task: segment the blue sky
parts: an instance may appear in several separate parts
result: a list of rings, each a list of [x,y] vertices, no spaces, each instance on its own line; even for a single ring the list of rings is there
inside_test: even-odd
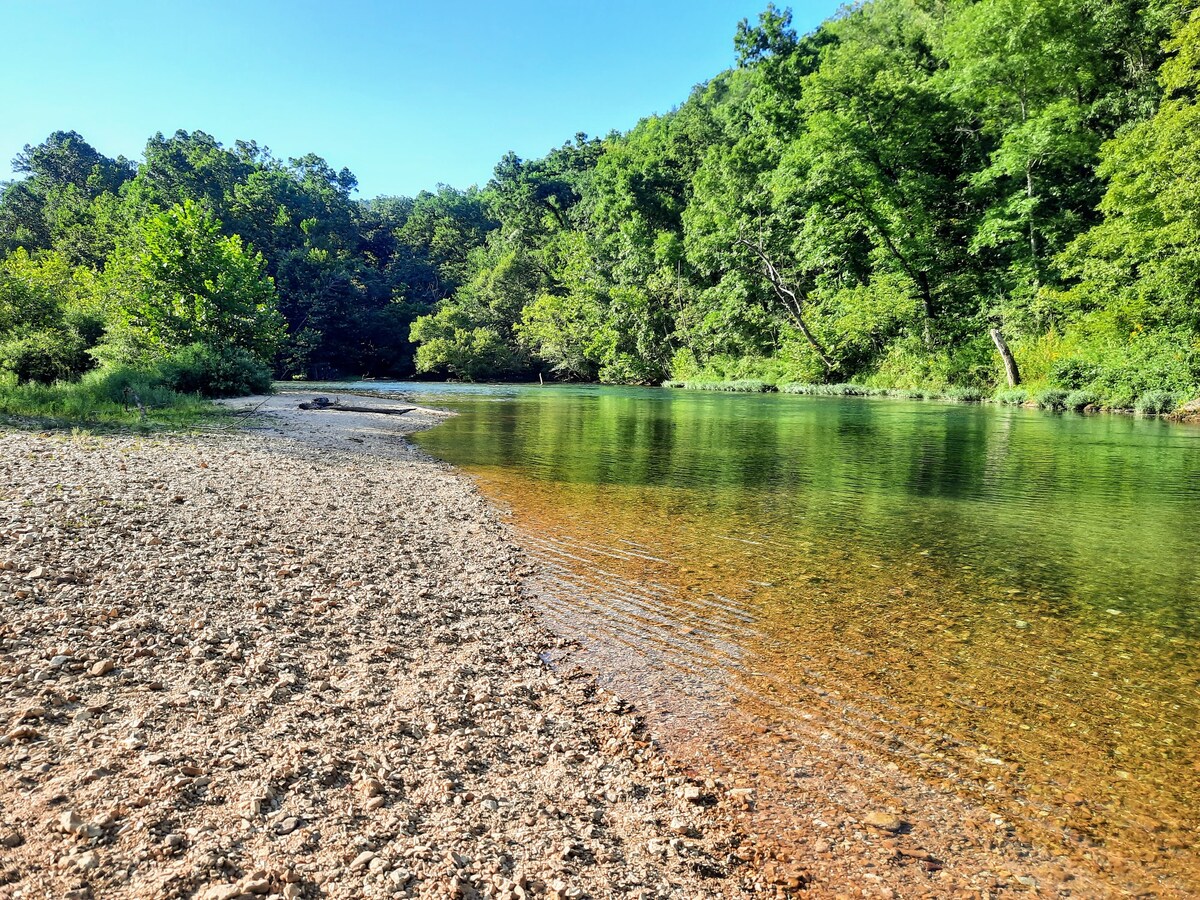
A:
[[[755,21],[767,0],[597,0],[593,3],[467,0],[446,4],[375,0],[265,2],[220,0],[0,0],[0,86],[0,180],[10,177],[8,162],[26,143],[38,143],[54,130],[77,130],[102,153],[139,158],[147,138],[157,131],[205,130],[227,145],[239,138],[256,140],[282,158],[314,152],[359,176],[361,197],[414,192],[443,182],[462,187],[486,181],[495,162],[508,150],[533,158],[582,131],[595,135],[629,128],[642,116],[668,110],[684,100],[692,87],[734,63],[732,36],[741,17]],[[797,30],[808,31],[836,9],[835,1],[792,3]]]

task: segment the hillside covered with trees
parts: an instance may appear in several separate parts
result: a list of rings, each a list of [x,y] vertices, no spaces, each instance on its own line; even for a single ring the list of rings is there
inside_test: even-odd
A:
[[[477,380],[537,377],[639,383],[678,379],[732,379],[994,390],[1013,380],[1081,392],[1113,407],[1164,391],[1180,400],[1200,394],[1200,16],[1191,0],[874,0],[847,9],[807,36],[794,32],[788,12],[773,7],[736,30],[737,65],[699,86],[677,109],[601,139],[578,135],[536,161],[505,155],[484,187],[356,201],[354,176],[314,155],[283,161],[249,140],[227,148],[200,130],[150,138],[141,161],[107,158],[75,132],[58,132],[22,153],[0,200],[0,368],[18,382],[69,380],[111,367],[158,372],[174,389],[226,394],[261,384],[266,377],[431,376]]]

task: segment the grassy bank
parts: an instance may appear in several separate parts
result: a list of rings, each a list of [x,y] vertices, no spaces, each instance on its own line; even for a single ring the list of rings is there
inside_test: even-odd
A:
[[[33,382],[18,385],[14,376],[0,376],[0,419],[10,424],[36,425],[43,427],[100,427],[150,429],[160,428],[181,429],[216,423],[229,417],[228,411],[197,394],[177,391],[165,386],[152,375],[131,369],[117,368],[87,373],[79,381],[44,384]]]
[[[1135,412],[1145,415],[1171,415],[1188,403],[1188,397],[1161,390],[1146,391],[1129,402],[1114,402],[1087,390],[1069,390],[1052,387],[1011,388],[998,390],[990,398],[982,390],[968,387],[916,388],[889,388],[852,383],[816,384],[794,382],[775,385],[764,380],[740,379],[727,381],[664,381],[662,387],[687,390],[753,393],[775,392],[812,396],[835,396],[889,397],[896,399],[960,402],[992,402],[1003,405],[1025,406],[1053,411],[1108,411]]]

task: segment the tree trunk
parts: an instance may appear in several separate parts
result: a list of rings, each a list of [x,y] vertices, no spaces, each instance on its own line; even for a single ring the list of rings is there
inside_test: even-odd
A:
[[[1004,363],[1008,385],[1013,388],[1020,384],[1020,376],[1017,364],[1003,336],[998,328],[991,328],[989,333]]]
[[[798,327],[825,367],[827,375],[835,371],[837,365],[823,344],[810,329],[804,317],[804,298],[795,287],[788,284],[766,253],[761,243],[755,244],[744,238],[740,238],[737,242],[749,248],[757,255],[763,266],[763,272],[786,311]]]

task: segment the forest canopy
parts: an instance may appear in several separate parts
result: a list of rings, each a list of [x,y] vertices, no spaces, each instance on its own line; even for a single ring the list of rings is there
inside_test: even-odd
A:
[[[354,175],[312,154],[282,161],[251,140],[224,146],[202,130],[151,137],[140,161],[108,158],[73,131],[57,132],[20,153],[0,197],[0,369],[20,382],[76,378],[99,365],[205,367],[223,377],[196,383],[208,393],[236,392],[274,377],[427,376],[476,380],[538,377],[628,383],[709,378],[993,390],[1012,380],[1079,392],[1111,406],[1128,406],[1149,392],[1200,395],[1200,12],[1189,0],[875,0],[846,8],[808,35],[795,32],[789,11],[772,6],[734,31],[737,65],[699,86],[676,109],[600,139],[578,134],[537,160],[504,155],[485,186],[358,201]]]

